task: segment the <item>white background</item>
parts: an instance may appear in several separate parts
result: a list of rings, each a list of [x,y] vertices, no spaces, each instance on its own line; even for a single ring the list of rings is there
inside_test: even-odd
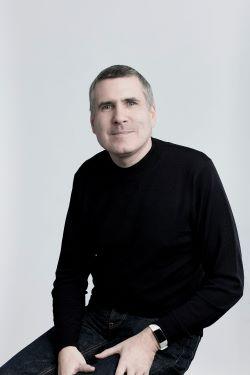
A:
[[[250,1],[239,0],[125,1],[99,1],[7,0],[0,2],[1,72],[0,99],[1,132],[0,159],[1,163],[0,258],[0,365],[5,362],[18,351],[53,326],[51,291],[60,250],[61,238],[71,190],[74,173],[83,161],[102,150],[90,128],[89,117],[88,88],[95,76],[105,67],[116,64],[126,64],[135,68],[147,78],[153,87],[158,113],[158,122],[152,133],[155,137],[201,150],[211,157],[219,173],[231,205],[239,233],[246,276],[244,296],[231,310],[212,326],[206,329],[188,375],[249,375],[250,298],[249,289],[249,224],[250,220],[249,193],[249,146],[250,28]]]

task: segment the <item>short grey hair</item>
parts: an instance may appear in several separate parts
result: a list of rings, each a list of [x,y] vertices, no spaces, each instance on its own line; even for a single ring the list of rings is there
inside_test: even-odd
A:
[[[147,104],[150,108],[154,103],[154,99],[152,89],[149,83],[138,71],[131,67],[126,65],[115,65],[108,67],[101,71],[94,80],[91,85],[89,89],[89,93],[90,111],[92,114],[95,110],[94,90],[97,83],[103,80],[111,78],[116,78],[132,76],[137,76],[140,81],[142,85],[144,90],[143,90]]]

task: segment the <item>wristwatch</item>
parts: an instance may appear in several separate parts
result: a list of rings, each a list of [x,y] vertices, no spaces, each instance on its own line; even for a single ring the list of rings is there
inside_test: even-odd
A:
[[[160,348],[160,350],[164,350],[168,345],[168,341],[165,335],[162,330],[158,325],[154,324],[150,324],[149,326],[153,333],[156,339],[159,344]]]

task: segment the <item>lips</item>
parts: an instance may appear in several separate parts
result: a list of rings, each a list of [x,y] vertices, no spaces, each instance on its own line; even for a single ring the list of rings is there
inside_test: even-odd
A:
[[[131,133],[134,131],[124,131],[126,132],[121,132],[113,133],[113,135],[118,135]]]

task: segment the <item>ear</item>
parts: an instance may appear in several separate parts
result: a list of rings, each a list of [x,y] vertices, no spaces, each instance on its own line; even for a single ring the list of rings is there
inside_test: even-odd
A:
[[[149,110],[151,118],[152,127],[153,127],[157,124],[156,123],[157,116],[155,103],[152,105],[151,106]]]
[[[94,124],[94,116],[92,113],[90,116],[90,121],[92,129],[92,132],[95,133]]]

